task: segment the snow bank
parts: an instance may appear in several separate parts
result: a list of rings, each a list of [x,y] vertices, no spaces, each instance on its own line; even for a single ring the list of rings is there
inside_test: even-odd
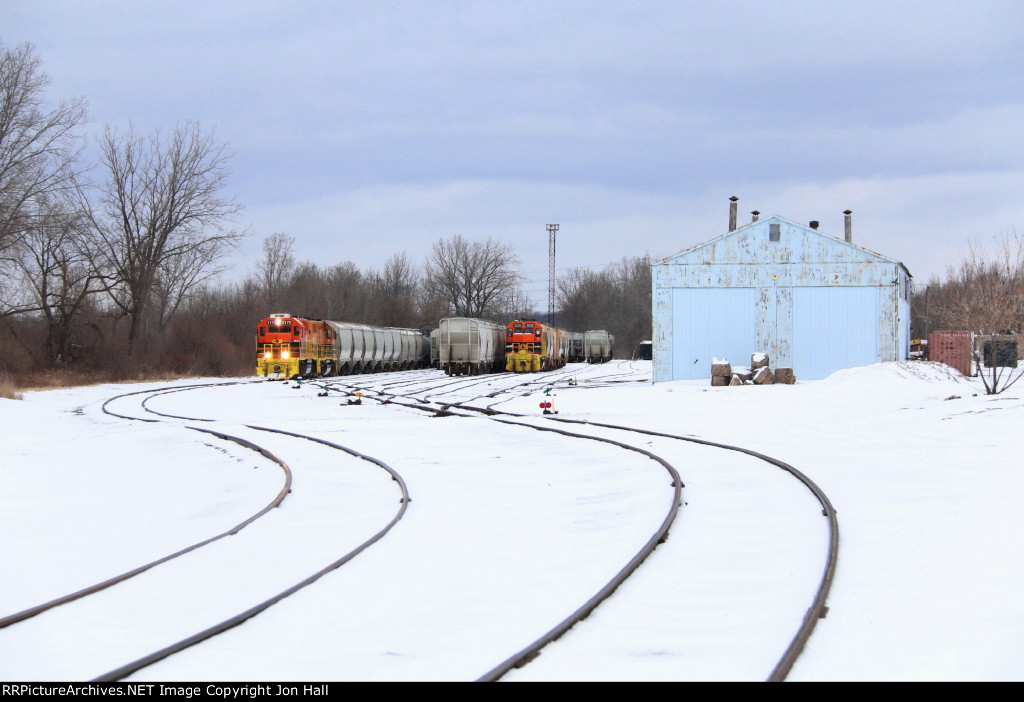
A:
[[[823,380],[814,383],[817,387],[847,393],[860,391],[872,395],[895,393],[906,396],[963,395],[972,395],[977,392],[976,383],[952,368],[942,363],[925,361],[900,361],[879,363],[837,371]]]

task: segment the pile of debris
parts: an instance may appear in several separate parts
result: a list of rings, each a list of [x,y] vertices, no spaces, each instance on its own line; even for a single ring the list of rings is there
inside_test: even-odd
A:
[[[751,355],[750,367],[732,367],[728,360],[715,358],[712,363],[712,369],[711,386],[734,386],[747,384],[764,385],[777,384],[794,384],[796,380],[792,368],[778,368],[773,372],[769,366],[769,358],[767,354],[762,352],[757,352]]]

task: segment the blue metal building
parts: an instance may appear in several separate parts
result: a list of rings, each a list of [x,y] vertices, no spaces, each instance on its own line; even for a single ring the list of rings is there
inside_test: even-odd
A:
[[[792,368],[799,380],[821,379],[839,369],[879,362],[906,359],[909,351],[911,275],[904,264],[852,244],[850,210],[845,211],[845,240],[817,231],[818,222],[805,226],[778,216],[759,219],[755,210],[753,222],[736,229],[734,197],[728,233],[653,264],[654,381],[710,378],[712,358],[727,358],[733,365],[748,366],[752,352],[767,352],[772,368]]]

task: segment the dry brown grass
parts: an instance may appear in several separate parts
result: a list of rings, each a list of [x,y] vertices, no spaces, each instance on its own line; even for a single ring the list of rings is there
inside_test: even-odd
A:
[[[197,377],[190,374],[159,371],[137,372],[127,377],[123,374],[116,374],[96,372],[59,371],[41,371],[14,377],[7,373],[0,374],[0,397],[7,397],[11,399],[23,399],[18,391],[39,391],[113,383],[119,384],[141,382],[168,381]],[[8,392],[13,393],[16,397],[6,394]]]
[[[9,373],[5,372],[0,372],[0,398],[16,400],[20,400],[24,397],[18,392],[14,383]]]

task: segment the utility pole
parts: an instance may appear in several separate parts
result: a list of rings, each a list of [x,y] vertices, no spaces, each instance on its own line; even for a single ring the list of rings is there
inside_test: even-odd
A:
[[[556,241],[556,233],[559,228],[559,224],[546,224],[549,235],[549,270],[548,293],[548,323],[554,327],[555,322],[555,308],[556,270],[555,263]]]

